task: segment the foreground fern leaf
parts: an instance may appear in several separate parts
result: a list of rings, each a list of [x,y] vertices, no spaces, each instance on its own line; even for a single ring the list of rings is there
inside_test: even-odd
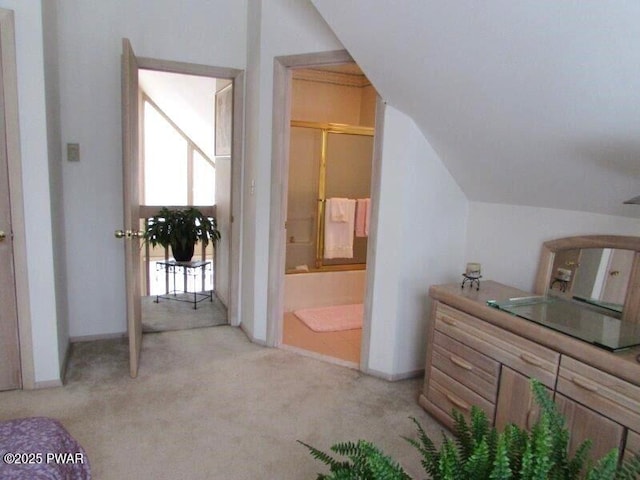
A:
[[[420,454],[422,467],[430,480],[577,480],[581,478],[588,480],[638,480],[640,476],[640,455],[618,465],[618,450],[614,450],[590,467],[587,466],[590,442],[586,441],[579,445],[574,456],[570,456],[568,449],[569,437],[563,417],[541,383],[531,380],[531,387],[540,410],[540,417],[530,432],[510,424],[500,433],[492,427],[485,413],[477,407],[472,407],[469,423],[460,412],[453,411],[455,441],[444,436],[439,449],[415,418],[411,418],[417,429],[417,439],[404,437]],[[330,474],[317,474],[317,480],[412,480],[401,466],[372,443],[360,440],[356,442],[344,442],[333,445],[330,451],[345,458],[339,459],[303,442],[298,442],[306,447],[314,458],[329,467]]]

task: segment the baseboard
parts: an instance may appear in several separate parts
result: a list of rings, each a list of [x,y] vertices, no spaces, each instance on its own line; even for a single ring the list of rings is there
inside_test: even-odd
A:
[[[69,341],[66,346],[65,353],[61,367],[60,374],[60,378],[63,386],[66,382],[66,375],[70,358],[71,350],[71,342]]]
[[[359,364],[340,359],[301,348],[284,344],[280,344],[278,348],[296,353],[297,354],[318,360],[329,363],[357,370],[361,369],[360,368]]]
[[[363,373],[392,382],[410,379],[417,378],[424,376],[425,369],[424,368],[411,371],[394,374],[390,374],[372,369],[362,369]]]
[[[91,341],[102,340],[117,339],[127,337],[127,332],[120,332],[122,333],[102,334],[94,335],[76,336],[70,337],[70,343],[86,342]]]
[[[51,388],[62,387],[63,383],[61,379],[57,379],[55,380],[39,381],[35,382],[34,387],[34,389],[40,389]]]
[[[269,347],[266,341],[254,338],[252,334],[249,332],[247,330],[242,323],[238,326],[244,333],[251,342],[265,347]]]

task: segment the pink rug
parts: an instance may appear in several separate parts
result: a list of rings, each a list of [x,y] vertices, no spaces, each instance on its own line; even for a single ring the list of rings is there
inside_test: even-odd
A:
[[[311,329],[317,332],[324,332],[348,330],[362,328],[363,316],[363,304],[351,304],[347,305],[342,305],[323,307],[295,310],[294,315],[307,325]]]

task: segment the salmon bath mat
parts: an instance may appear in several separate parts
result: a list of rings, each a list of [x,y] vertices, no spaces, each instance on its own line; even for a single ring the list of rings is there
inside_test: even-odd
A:
[[[297,317],[311,329],[317,332],[341,331],[362,328],[363,316],[363,304],[349,304],[296,310],[292,313]]]

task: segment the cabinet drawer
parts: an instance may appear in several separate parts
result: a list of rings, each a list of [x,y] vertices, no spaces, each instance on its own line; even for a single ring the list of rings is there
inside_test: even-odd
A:
[[[432,365],[441,371],[469,388],[491,402],[495,403],[497,391],[500,365],[498,362],[435,330],[434,335]]]
[[[472,406],[477,406],[486,412],[490,422],[493,422],[495,407],[494,403],[490,402],[452,378],[442,372],[436,368],[432,368],[427,394],[427,398],[434,404],[450,416],[453,409],[457,410],[469,419]]]
[[[563,356],[560,365],[558,382],[556,390],[584,405],[636,431],[640,431],[640,388],[630,383],[596,369],[567,356]]]
[[[484,354],[526,375],[537,379],[547,386],[553,388],[555,383],[560,354],[556,352],[469,315],[443,304],[439,303],[436,309],[435,329]]]

